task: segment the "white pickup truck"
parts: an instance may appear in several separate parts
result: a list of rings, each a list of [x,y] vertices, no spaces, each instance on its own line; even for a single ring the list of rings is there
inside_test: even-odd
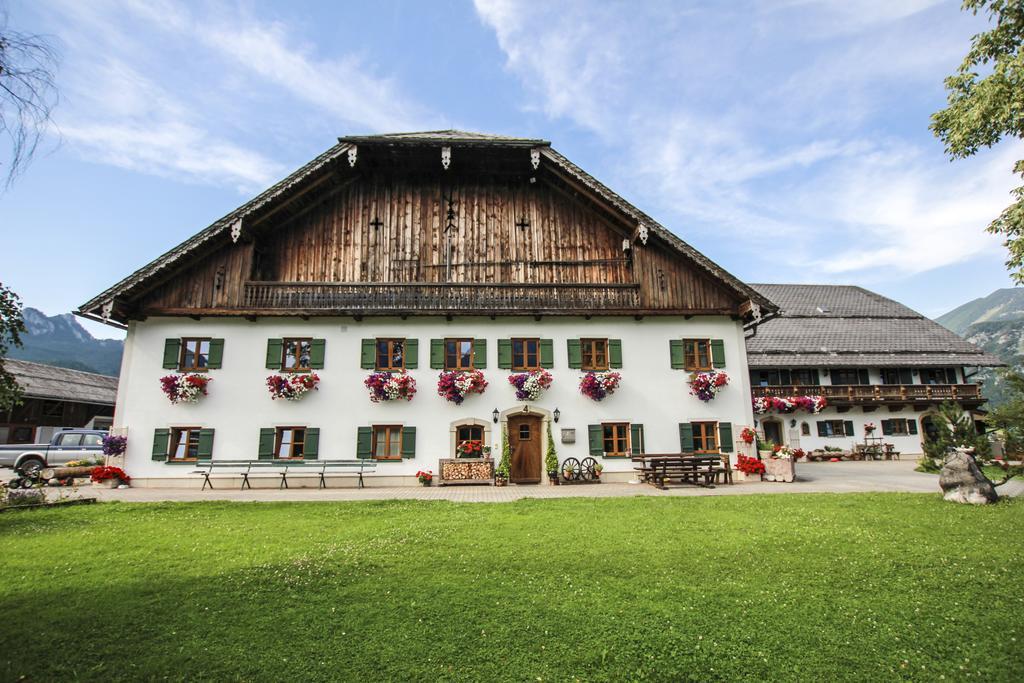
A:
[[[23,474],[32,475],[48,466],[61,465],[71,461],[102,457],[102,438],[107,435],[107,431],[76,429],[61,431],[54,434],[50,443],[29,445],[23,444],[0,445],[0,467],[10,467]]]

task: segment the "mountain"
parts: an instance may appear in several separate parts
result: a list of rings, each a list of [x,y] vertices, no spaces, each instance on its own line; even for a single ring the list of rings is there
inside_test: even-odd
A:
[[[1024,371],[1024,288],[998,289],[991,294],[962,305],[936,319],[939,323],[985,350],[997,356],[1017,371]],[[976,379],[981,380],[984,395],[988,398],[990,405],[998,405],[1006,399],[1005,391],[995,369],[980,370]]]
[[[7,357],[113,376],[119,374],[124,341],[114,339],[96,339],[70,314],[47,316],[37,309],[25,307],[23,314],[27,334],[22,335],[23,347],[9,349]]]

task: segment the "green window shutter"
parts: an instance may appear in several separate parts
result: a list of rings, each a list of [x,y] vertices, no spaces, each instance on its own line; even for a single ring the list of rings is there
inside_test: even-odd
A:
[[[913,435],[919,434],[918,433],[917,423],[915,419],[907,419],[907,428],[908,434]]]
[[[497,364],[499,369],[511,369],[512,365],[512,344],[511,339],[498,339],[498,351]]]
[[[693,432],[693,428],[691,423],[679,423],[680,448],[681,452],[685,453],[694,451]]]
[[[361,339],[361,357],[360,364],[362,369],[376,369],[376,339]]]
[[[154,439],[152,453],[152,459],[155,461],[165,461],[168,456],[170,433],[170,429],[156,429],[154,433]]]
[[[603,429],[602,425],[588,425],[589,447],[589,452],[591,456],[599,457],[603,455],[603,447],[604,443],[603,434]]]
[[[630,424],[631,446],[631,450],[632,454],[641,454],[645,452],[644,435],[644,428],[642,424]]]
[[[273,459],[276,436],[276,428],[260,428],[260,434],[258,452],[258,459],[263,460],[269,460]]]
[[[357,446],[356,457],[362,459],[367,459],[372,457],[372,427],[360,426],[357,431]]]
[[[724,341],[719,339],[712,339],[710,342],[712,358],[712,364],[714,368],[724,368],[726,365],[724,343]]]
[[[485,369],[487,364],[487,352],[486,339],[473,339],[473,367],[476,369]]]
[[[846,436],[854,436],[854,425],[852,421],[844,421],[844,427]]]
[[[324,369],[325,353],[325,339],[312,339],[310,351],[310,369]]]
[[[402,427],[401,455],[403,459],[414,458],[416,451],[416,426]]]
[[[579,339],[567,339],[567,348],[568,364],[569,368],[578,369],[582,367],[581,343]]]
[[[306,460],[315,460],[318,458],[319,436],[320,428],[305,428],[305,437],[303,451],[303,458]]]
[[[199,434],[197,457],[199,459],[211,459],[214,441],[214,429],[200,429]]]
[[[719,448],[721,452],[733,452],[733,437],[732,424],[728,422],[720,422],[718,426],[719,432]]]
[[[670,340],[670,353],[671,367],[674,369],[684,369],[685,365],[683,343],[681,339]]]
[[[174,369],[178,368],[179,362],[181,343],[180,338],[169,338],[165,340],[165,344],[162,365],[163,369]]]
[[[882,431],[883,435],[892,435],[893,431],[893,425],[891,420],[882,420],[881,423]]]
[[[279,338],[275,339],[272,338],[267,340],[266,369],[280,370],[282,366],[282,362],[283,340]]]
[[[224,339],[220,338],[210,339],[209,351],[207,361],[207,367],[210,369],[220,369],[222,366],[224,343]]]
[[[430,367],[433,369],[443,369],[445,361],[445,348],[444,339],[430,339]]]
[[[622,343],[620,339],[609,339],[608,342],[609,366],[613,369],[617,369],[622,368]]]
[[[827,423],[824,421],[816,421],[817,429],[817,435],[820,437],[827,437]]]
[[[542,368],[549,369],[554,367],[553,350],[553,340],[549,339],[539,339],[540,365]]]
[[[406,369],[418,369],[418,339],[404,339],[404,360]]]

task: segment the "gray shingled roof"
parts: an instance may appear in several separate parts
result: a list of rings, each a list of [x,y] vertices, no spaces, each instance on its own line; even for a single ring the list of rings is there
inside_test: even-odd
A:
[[[350,136],[340,137],[338,142],[358,144],[384,143],[407,144],[438,143],[449,143],[471,145],[524,146],[534,147],[549,146],[550,142],[546,140],[495,135],[469,131],[449,129],[447,130],[412,132],[357,136]]]
[[[25,397],[50,399],[107,405],[115,405],[118,383],[118,378],[59,367],[11,359],[3,359],[4,366],[15,378],[24,391]]]
[[[753,288],[780,306],[780,316],[758,326],[756,335],[747,339],[748,360],[750,367],[819,367],[966,366],[975,367],[1002,366],[1003,362],[926,317],[897,302],[859,287],[850,286],[751,284]]]

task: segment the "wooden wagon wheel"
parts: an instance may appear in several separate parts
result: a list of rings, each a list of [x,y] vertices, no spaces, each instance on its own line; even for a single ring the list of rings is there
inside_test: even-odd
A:
[[[591,481],[597,479],[595,468],[597,461],[592,457],[587,457],[581,462],[582,473],[582,477],[584,480]]]
[[[567,458],[561,465],[562,474],[566,481],[575,481],[580,479],[582,475],[582,470],[581,463],[575,458]]]

